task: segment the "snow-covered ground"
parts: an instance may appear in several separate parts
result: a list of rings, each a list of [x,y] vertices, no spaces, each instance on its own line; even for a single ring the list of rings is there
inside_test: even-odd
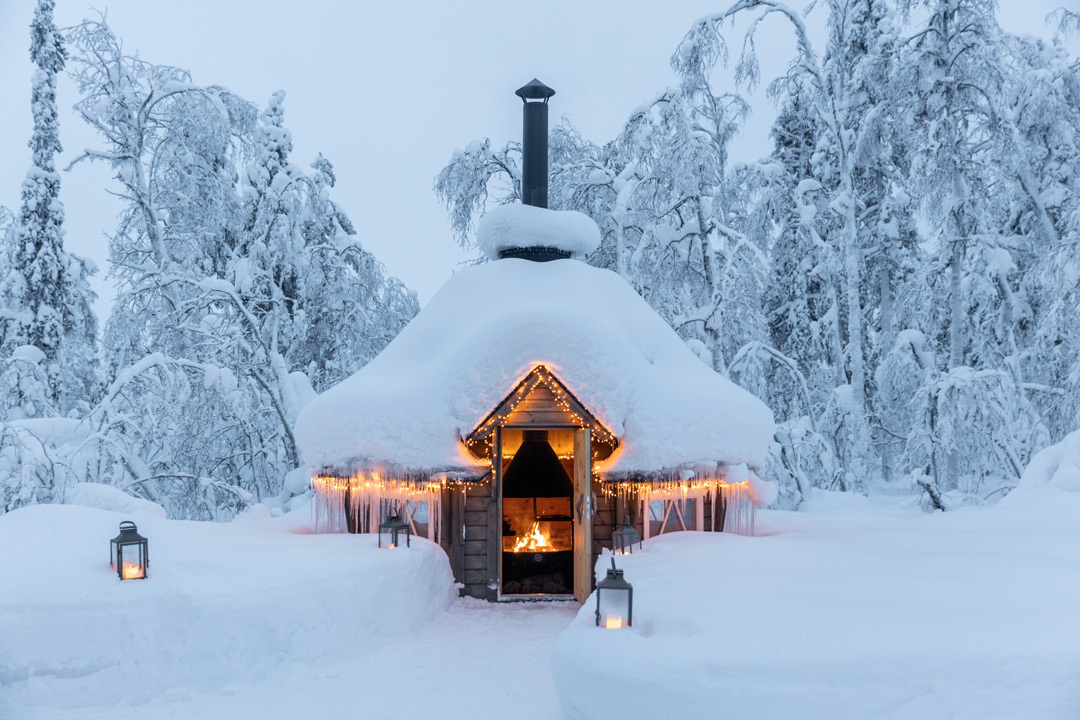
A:
[[[994,508],[926,514],[902,501],[876,502],[845,496],[817,496],[804,513],[762,512],[758,538],[682,532],[646,542],[645,552],[619,559],[635,589],[635,628],[610,632],[592,626],[592,606],[569,603],[496,605],[454,598],[445,556],[422,539],[406,552],[376,550],[372,536],[312,535],[306,512],[219,524],[170,521],[145,512],[133,517],[150,541],[151,579],[119,582],[107,566],[108,540],[127,516],[93,507],[35,506],[0,516],[0,714],[4,720],[93,720],[97,718],[465,718],[477,715],[547,720],[563,717],[906,718],[1010,718],[1068,720],[1080,717],[1080,494],[1045,490]]]
[[[646,544],[644,553],[616,558],[634,587],[634,629],[597,630],[591,606],[584,608],[557,644],[556,686],[568,718],[597,718],[614,704],[633,708],[633,717],[844,718],[1080,719],[1080,498],[1077,493],[1056,493],[1013,505],[928,514],[909,508],[876,506],[860,495],[818,495],[804,512],[761,512],[757,537],[682,533],[665,535]]]

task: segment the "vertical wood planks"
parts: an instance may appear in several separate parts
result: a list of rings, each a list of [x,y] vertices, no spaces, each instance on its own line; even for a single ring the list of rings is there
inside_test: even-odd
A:
[[[588,429],[574,430],[574,497],[572,501],[572,512],[574,524],[574,595],[579,602],[584,604],[592,592],[592,528],[593,514],[590,433]]]

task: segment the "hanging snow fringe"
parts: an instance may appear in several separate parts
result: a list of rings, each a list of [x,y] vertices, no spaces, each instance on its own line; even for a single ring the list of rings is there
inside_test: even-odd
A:
[[[735,534],[750,536],[755,535],[755,505],[751,497],[750,478],[739,482],[730,482],[726,476],[716,477],[699,473],[686,473],[693,476],[689,479],[674,477],[670,479],[604,482],[602,486],[605,494],[616,497],[628,505],[639,503],[640,517],[646,518],[644,530],[648,538],[648,520],[650,503],[654,501],[675,501],[675,511],[685,527],[686,500],[694,500],[697,507],[703,507],[707,500],[711,510],[711,527]]]
[[[460,479],[446,475],[432,476],[403,473],[399,475],[382,472],[360,472],[347,477],[332,475],[316,475],[311,480],[313,517],[317,533],[374,533],[389,514],[397,509],[408,522],[414,534],[439,543],[443,538],[443,493]],[[688,516],[691,500],[697,516],[707,505],[710,509],[710,527],[730,533],[751,536],[755,535],[755,506],[772,486],[759,480],[745,469],[737,466],[720,476],[698,470],[685,470],[661,476],[610,481],[594,475],[600,493],[620,499],[627,507],[638,504],[642,518],[648,518],[651,501],[671,502],[672,526],[684,529],[701,528],[699,516],[692,523]],[[645,537],[649,537],[649,524],[646,519],[644,530]],[[666,513],[661,532],[668,522]],[[462,492],[468,483],[462,483]]]
[[[392,512],[397,511],[407,520],[414,535],[422,536],[437,543],[443,538],[442,516],[442,496],[447,484],[446,478],[434,479],[429,476],[386,477],[380,473],[359,473],[348,477],[325,475],[314,475],[311,482],[313,497],[312,506],[316,532],[325,533],[378,533],[379,524]]]

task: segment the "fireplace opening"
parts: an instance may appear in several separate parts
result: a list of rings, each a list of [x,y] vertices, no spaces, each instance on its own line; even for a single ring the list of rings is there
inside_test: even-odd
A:
[[[503,474],[503,528],[502,591],[503,595],[560,595],[573,593],[574,561],[571,509],[573,482],[566,466],[573,461],[561,459],[552,447],[547,431],[524,430],[521,443]]]

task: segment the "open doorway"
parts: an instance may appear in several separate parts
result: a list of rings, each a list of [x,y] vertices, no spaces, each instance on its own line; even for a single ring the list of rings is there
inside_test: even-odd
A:
[[[572,510],[574,491],[573,471],[573,430],[514,429],[506,428],[503,432],[502,525],[502,555],[501,594],[506,596],[573,595],[575,574],[574,532]]]

